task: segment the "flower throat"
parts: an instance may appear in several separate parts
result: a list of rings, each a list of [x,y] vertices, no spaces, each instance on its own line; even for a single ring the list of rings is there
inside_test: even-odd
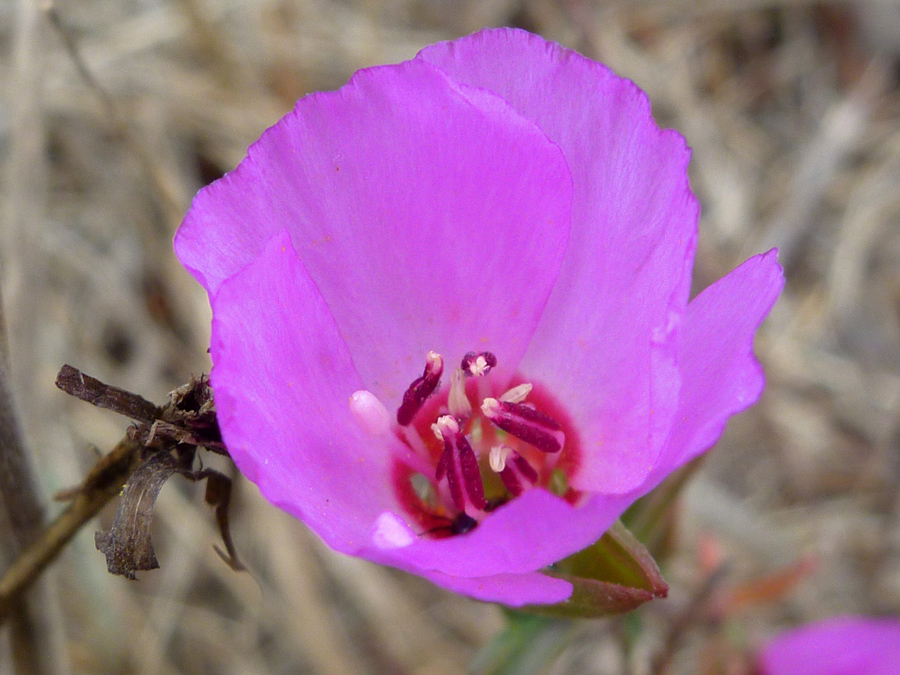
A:
[[[497,366],[497,357],[490,352],[468,353],[451,373],[449,387],[439,388],[445,369],[442,355],[429,352],[423,373],[410,384],[397,411],[395,433],[419,461],[414,468],[397,460],[394,471],[394,484],[402,503],[428,536],[441,537],[463,534],[474,529],[488,513],[535,487],[543,487],[575,504],[580,494],[568,487],[568,478],[576,466],[579,454],[578,439],[565,413],[548,394],[531,383],[520,383],[498,394],[490,373]]]

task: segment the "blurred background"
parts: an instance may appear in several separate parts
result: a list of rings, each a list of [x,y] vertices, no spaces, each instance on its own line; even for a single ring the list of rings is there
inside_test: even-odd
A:
[[[122,437],[128,421],[65,396],[52,384],[63,362],[161,403],[169,391],[209,368],[207,298],[171,254],[171,239],[196,190],[236,165],[252,142],[308,91],[339,88],[357,68],[411,58],[422,46],[489,26],[522,26],[607,64],[648,92],[659,124],[679,129],[693,149],[692,181],[703,207],[694,289],[699,291],[750,255],[778,245],[789,283],[756,342],[769,382],[760,404],[736,418],[682,493],[663,568],[671,595],[623,618],[554,625],[538,646],[534,672],[617,674],[670,673],[749,674],[754,649],[784,627],[838,613],[900,614],[900,96],[900,1],[888,0],[825,3],[800,0],[69,0],[54,6],[32,0],[0,3],[0,157],[3,163],[0,257],[11,380],[48,515],[60,512],[51,495],[77,485],[91,466]],[[459,674],[505,625],[502,610],[446,593],[406,574],[330,553],[300,524],[263,501],[252,484],[237,479],[231,532],[250,573],[233,573],[212,550],[219,536],[201,487],[175,477],[161,491],[153,531],[161,568],[132,581],[108,575],[93,532],[111,525],[114,505],[84,528],[51,569],[41,603],[49,629],[41,645],[63,673],[360,673]]]

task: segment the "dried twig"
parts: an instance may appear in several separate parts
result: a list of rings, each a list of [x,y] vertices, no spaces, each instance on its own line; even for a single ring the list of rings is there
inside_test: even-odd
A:
[[[195,380],[171,393],[167,405],[159,407],[137,395],[102,383],[67,365],[61,368],[56,384],[66,392],[100,407],[109,409],[139,421],[110,453],[100,459],[74,494],[71,504],[19,557],[0,580],[0,622],[4,619],[24,592],[80,528],[125,487],[124,495],[112,530],[96,534],[97,547],[106,554],[109,571],[134,579],[136,571],[159,567],[150,540],[150,522],[156,497],[165,480],[176,472],[195,480],[208,479],[206,501],[216,508],[216,516],[228,554],[218,553],[234,569],[242,569],[229,535],[227,514],[230,492],[230,479],[210,469],[195,471],[190,468],[199,445],[224,453],[212,404],[212,398],[206,378]],[[158,433],[157,425],[164,425],[166,433]]]
[[[0,621],[5,619],[23,592],[29,588],[47,566],[78,531],[86,523],[119,493],[125,482],[137,466],[140,444],[126,437],[108,454],[101,458],[87,476],[81,488],[69,507],[44,530],[32,545],[25,549],[0,579]]]

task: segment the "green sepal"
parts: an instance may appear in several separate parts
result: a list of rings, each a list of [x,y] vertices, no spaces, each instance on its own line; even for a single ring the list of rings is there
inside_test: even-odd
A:
[[[572,618],[596,618],[626,613],[655,598],[666,597],[669,585],[663,579],[656,563],[648,551],[621,522],[617,521],[595,544],[551,566],[544,573],[567,581],[573,585],[573,593],[567,601],[553,605],[531,605],[523,607],[520,611],[546,616]]]

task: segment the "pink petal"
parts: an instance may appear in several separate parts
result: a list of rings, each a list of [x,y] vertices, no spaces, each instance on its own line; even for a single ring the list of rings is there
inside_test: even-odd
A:
[[[869,619],[858,617],[837,617],[785,632],[768,644],[761,654],[760,663],[763,675],[895,675],[900,672],[900,619]]]
[[[483,87],[503,97],[522,115],[535,122],[564,152],[574,179],[572,230],[562,271],[520,370],[545,384],[567,408],[589,445],[580,472],[571,482],[576,487],[586,491],[625,492],[642,483],[661,449],[677,402],[678,380],[675,358],[681,317],[687,302],[699,207],[690,190],[686,170],[689,154],[682,137],[673,131],[661,131],[652,120],[648,99],[632,82],[618,78],[609,69],[539,37],[514,29],[486,30],[469,37],[423,49],[418,58],[439,65],[458,81]]]
[[[440,539],[416,537],[409,546],[373,548],[360,554],[374,561],[424,573],[431,570],[458,577],[485,577],[500,574],[521,574],[533,572],[551,564],[594,543],[634,500],[634,496],[612,495],[594,495],[582,507],[575,507],[543,489],[534,489],[496,510],[476,528],[465,535]]]
[[[225,283],[213,300],[212,377],[222,435],[236,464],[273,504],[303,520],[333,548],[422,574],[448,575],[440,584],[470,584],[450,577],[498,577],[493,581],[471,582],[472,587],[507,597],[521,589],[520,604],[561,593],[559,583],[540,577],[513,580],[504,575],[527,575],[593,543],[631,502],[627,497],[596,497],[578,509],[544,490],[533,490],[500,509],[468,535],[434,540],[410,529],[394,496],[389,474],[391,453],[406,453],[405,446],[366,433],[350,412],[349,397],[362,385],[332,316],[291,245],[287,232],[270,240],[257,259]]]
[[[220,284],[255,257],[269,237],[286,228],[298,253],[335,319],[364,386],[395,411],[409,382],[421,373],[427,351],[436,350],[452,363],[471,350],[491,350],[499,356],[501,368],[514,369],[527,346],[558,273],[567,242],[571,205],[571,178],[563,154],[540,130],[491,93],[452,82],[442,71],[420,60],[361,71],[340,91],[311,95],[299,101],[294,111],[266,132],[234,172],[199,193],[176,239],[177,255],[214,296]]]
[[[214,366],[211,375],[221,432],[232,458],[247,478],[257,483],[268,500],[306,522],[334,549],[351,553],[369,545],[371,525],[384,509],[397,508],[389,482],[389,454],[387,443],[362,431],[350,412],[349,397],[362,384],[331,314],[293,249],[287,232],[274,237],[245,269],[223,283],[213,300],[212,355]]]
[[[518,607],[529,604],[554,604],[565,601],[571,596],[573,588],[569,582],[537,572],[522,574],[499,574],[487,577],[467,578],[449,576],[438,572],[430,571],[421,574],[426,578],[445,589],[466,595],[485,602],[495,602],[514,607]]]
[[[784,285],[783,272],[776,259],[777,249],[753,257],[697,296],[688,306],[679,358],[682,380],[679,409],[669,442],[654,473],[653,481],[657,482],[670,472],[707,450],[719,438],[729,417],[747,408],[757,401],[764,387],[764,374],[753,354],[753,341],[757,330],[773,306]]]

